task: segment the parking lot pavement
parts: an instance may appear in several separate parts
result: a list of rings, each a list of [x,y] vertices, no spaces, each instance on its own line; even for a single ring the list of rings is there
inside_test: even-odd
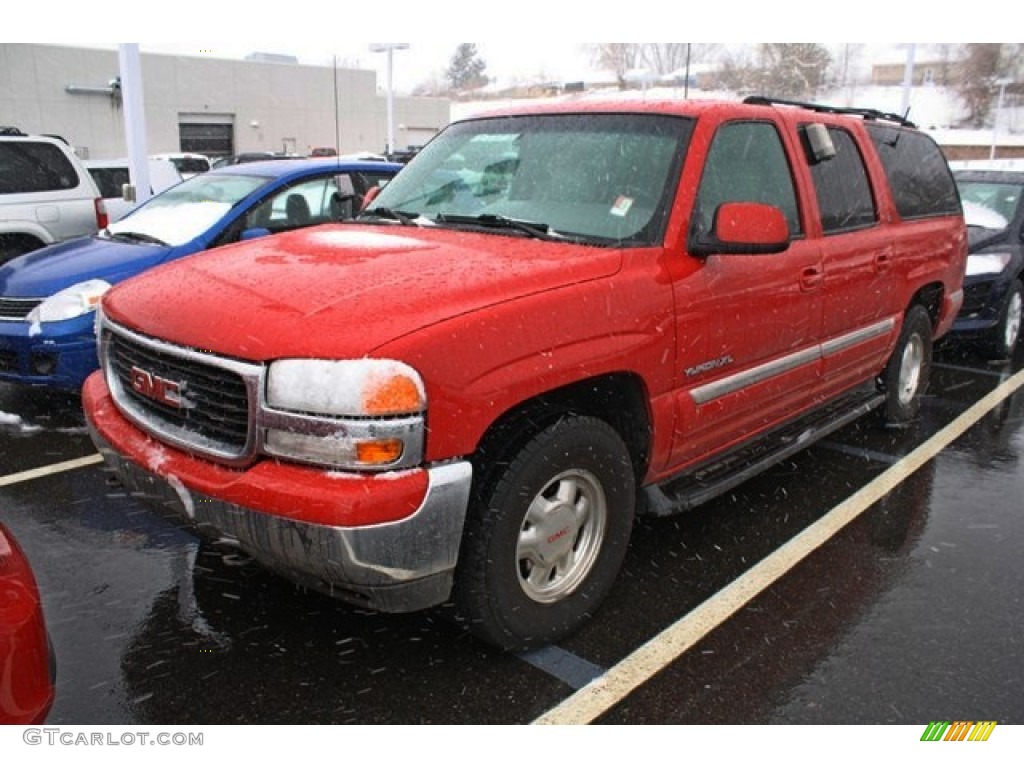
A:
[[[980,420],[748,596],[748,580],[782,561],[805,538],[953,425],[998,387],[1020,381],[1021,358],[1003,367],[952,354],[939,359],[921,420],[907,430],[885,430],[867,417],[728,494],[680,518],[640,520],[621,577],[602,611],[581,632],[558,646],[519,656],[494,652],[453,626],[441,610],[406,616],[375,615],[293,587],[229,551],[203,544],[126,493],[97,465],[73,398],[45,397],[0,387],[0,514],[25,548],[36,572],[58,660],[57,696],[49,723],[528,723],[562,712],[610,679],[634,675],[638,662],[649,665],[624,692],[583,719],[603,723],[919,723],[943,718],[1024,722],[1019,627],[1024,578],[1018,559],[1024,537],[1019,501],[1024,493],[1024,394],[1019,390],[987,409]],[[682,654],[657,647],[663,631],[693,637]]]

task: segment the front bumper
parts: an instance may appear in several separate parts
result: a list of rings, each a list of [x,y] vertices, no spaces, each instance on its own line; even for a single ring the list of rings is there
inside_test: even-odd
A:
[[[472,472],[470,462],[458,461],[425,469],[370,476],[350,475],[264,460],[248,470],[230,470],[155,442],[121,415],[111,400],[100,373],[88,378],[82,393],[89,431],[105,460],[128,489],[171,510],[174,516],[209,536],[230,539],[260,563],[294,581],[353,603],[386,612],[413,612],[445,601],[449,596],[468,504]],[[387,522],[370,522],[377,517]]]
[[[33,334],[28,322],[0,321],[0,381],[65,390],[78,390],[87,376],[98,368],[95,336],[93,330],[93,315],[56,323],[43,324],[39,333]]]

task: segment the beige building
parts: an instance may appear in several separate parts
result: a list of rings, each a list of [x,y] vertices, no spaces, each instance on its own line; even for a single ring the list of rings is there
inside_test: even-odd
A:
[[[306,154],[314,147],[335,147],[343,154],[364,151],[383,153],[387,138],[387,109],[384,89],[378,90],[375,71],[262,60],[227,60],[198,53],[194,56],[141,53],[143,98],[149,154],[190,151],[219,156],[257,150]],[[14,126],[27,133],[59,134],[67,139],[82,157],[103,158],[127,155],[119,84],[118,51],[39,44],[0,44],[0,126]],[[395,96],[395,149],[424,143],[449,122],[450,107],[448,99]]]

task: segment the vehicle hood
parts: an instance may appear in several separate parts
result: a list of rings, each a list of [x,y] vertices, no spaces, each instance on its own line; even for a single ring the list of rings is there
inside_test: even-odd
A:
[[[86,237],[47,247],[18,257],[0,267],[0,296],[37,298],[48,296],[82,281],[98,278],[114,284],[163,261],[172,249],[165,247],[116,242],[94,237]]]
[[[256,361],[287,357],[318,357],[338,359],[366,356],[384,344],[419,329],[502,302],[613,274],[621,267],[621,253],[614,249],[556,243],[518,237],[399,226],[340,225],[317,227],[222,248],[160,267],[109,292],[103,301],[106,315],[143,333],[189,346]]]

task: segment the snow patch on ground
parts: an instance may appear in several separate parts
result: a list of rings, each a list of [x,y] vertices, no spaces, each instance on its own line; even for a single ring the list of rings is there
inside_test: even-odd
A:
[[[0,411],[0,426],[7,427],[16,427],[21,434],[34,434],[45,430],[41,426],[25,422],[20,415]]]

